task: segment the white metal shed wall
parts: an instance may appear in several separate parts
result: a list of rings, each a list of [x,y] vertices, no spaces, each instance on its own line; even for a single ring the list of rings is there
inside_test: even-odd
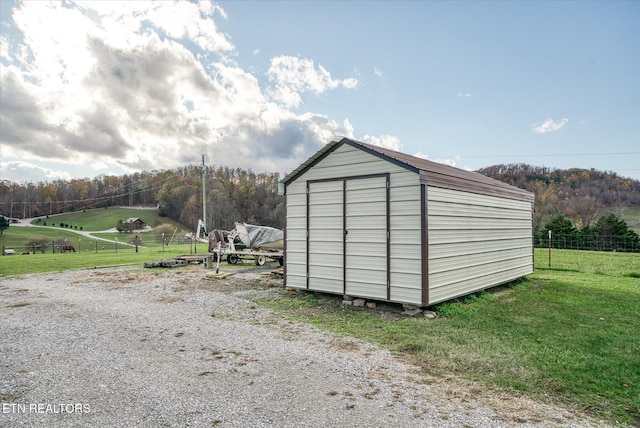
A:
[[[532,231],[532,202],[508,199],[428,186],[427,191],[428,208],[429,276],[429,304],[440,302],[462,295],[510,281],[533,272]]]
[[[286,190],[287,217],[286,222],[286,283],[289,287],[310,289],[338,293],[346,292],[358,296],[407,303],[420,303],[422,294],[421,221],[420,185],[419,174],[344,143],[287,185]],[[379,177],[370,177],[377,174],[389,174],[389,291],[381,294],[379,284],[381,278],[380,269],[384,269],[386,276],[387,254],[381,254],[380,235],[381,221],[386,221],[386,203],[382,204]],[[342,203],[346,200],[347,224],[351,234],[346,235],[346,258],[343,259],[343,249],[338,243],[338,233],[343,234],[343,218]],[[311,237],[307,254],[307,225]],[[307,213],[307,184],[309,188],[309,213]],[[367,228],[374,234],[366,237]],[[307,283],[307,262],[310,279]],[[366,243],[369,238],[373,240],[371,246]],[[347,263],[346,270],[343,261]]]

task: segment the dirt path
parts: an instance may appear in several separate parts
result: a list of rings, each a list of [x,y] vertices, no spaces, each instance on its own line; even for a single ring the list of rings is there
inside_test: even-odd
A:
[[[156,270],[137,268],[116,268],[0,278],[0,426],[102,426],[335,427],[381,427],[390,425],[412,427],[603,426],[562,409],[511,396],[475,397],[473,387],[461,380],[426,379],[414,368],[399,361],[387,352],[357,341],[322,333],[307,325],[288,322],[253,304],[251,298],[282,293],[279,280],[266,279],[255,272],[239,273],[223,280],[208,279],[209,271],[199,268]]]

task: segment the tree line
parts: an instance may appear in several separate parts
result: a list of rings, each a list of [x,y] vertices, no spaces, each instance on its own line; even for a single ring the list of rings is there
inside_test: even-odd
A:
[[[209,229],[233,229],[235,221],[284,228],[284,199],[278,192],[278,184],[280,177],[278,173],[257,173],[239,168],[191,165],[168,170],[151,171],[119,176],[101,175],[91,179],[56,180],[51,182],[19,183],[4,180],[0,181],[0,214],[9,218],[29,218],[113,206],[159,206],[160,214],[177,221],[188,229],[194,229],[203,212],[202,198],[203,176],[207,217],[205,223]]]
[[[605,172],[592,169],[554,169],[524,164],[502,164],[483,168],[476,172],[534,193],[535,201],[534,226],[537,232],[546,232],[545,224],[558,215],[564,216],[578,229],[592,227],[605,212],[612,212],[621,217],[623,207],[640,206],[640,181],[618,176],[615,172]]]
[[[284,197],[278,194],[278,183],[281,176],[277,173],[255,173],[239,168],[221,167],[213,168],[205,167],[206,216],[205,223],[209,230],[215,229],[232,230],[236,221],[284,229]],[[160,215],[168,217],[184,225],[195,227],[203,212],[202,197],[202,167],[190,166],[173,170],[168,174],[175,178],[167,181],[158,193],[158,200],[160,204]]]
[[[159,205],[160,213],[193,230],[203,213],[202,203],[203,169],[206,207],[206,224],[209,229],[232,229],[235,221],[284,228],[284,200],[278,191],[279,173],[257,173],[239,168],[190,165],[169,170],[146,171],[119,176],[111,175],[100,175],[90,179],[57,180],[51,182],[19,183],[4,180],[0,181],[0,214],[12,218],[26,218],[112,206],[142,206]],[[544,225],[557,215],[564,215],[578,229],[594,225],[605,212],[613,212],[620,218],[622,208],[629,206],[640,206],[640,181],[618,176],[616,173],[582,169],[554,169],[523,164],[503,164],[483,168],[477,172],[535,193],[534,225],[537,232],[545,231]]]

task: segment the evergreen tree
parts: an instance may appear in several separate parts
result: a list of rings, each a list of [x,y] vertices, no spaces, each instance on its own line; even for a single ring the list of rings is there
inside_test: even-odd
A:
[[[9,222],[6,217],[2,216],[0,216],[0,235],[1,235],[3,231],[9,227]]]
[[[630,251],[640,248],[640,237],[637,233],[630,229],[625,221],[619,218],[615,214],[611,213],[609,215],[600,217],[595,226],[598,241],[599,245],[599,249],[609,251]]]

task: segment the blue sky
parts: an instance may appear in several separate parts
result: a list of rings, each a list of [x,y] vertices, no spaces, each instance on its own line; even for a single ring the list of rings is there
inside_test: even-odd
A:
[[[123,3],[111,2],[19,3],[1,0],[0,180],[39,181],[125,173],[199,163],[203,153],[208,164],[247,168],[258,171],[288,173],[338,134],[467,169],[475,169],[499,163],[522,163],[559,168],[596,168],[640,180],[640,2],[434,2],[365,2],[187,2]]]

